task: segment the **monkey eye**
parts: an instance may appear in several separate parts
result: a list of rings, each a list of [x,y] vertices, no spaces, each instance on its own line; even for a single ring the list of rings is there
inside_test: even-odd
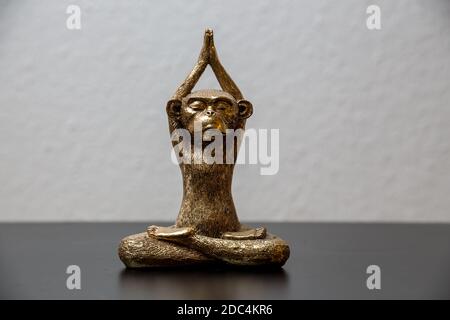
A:
[[[201,110],[205,109],[206,105],[203,101],[197,100],[189,104],[189,107],[194,110]]]
[[[216,109],[220,111],[224,111],[230,108],[231,106],[228,102],[224,101],[218,101],[216,104]]]

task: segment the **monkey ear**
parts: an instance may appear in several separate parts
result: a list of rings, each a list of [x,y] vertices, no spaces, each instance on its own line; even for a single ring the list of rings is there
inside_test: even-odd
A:
[[[253,107],[251,103],[249,101],[245,100],[240,100],[236,103],[238,104],[239,112],[239,116],[244,119],[245,119],[251,116],[253,112]]]
[[[182,104],[181,100],[177,99],[172,99],[167,102],[166,111],[169,117],[172,118],[178,118],[181,114],[181,108]]]

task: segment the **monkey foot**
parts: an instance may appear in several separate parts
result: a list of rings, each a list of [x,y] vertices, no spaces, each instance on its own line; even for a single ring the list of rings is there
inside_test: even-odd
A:
[[[161,227],[151,226],[147,232],[129,236],[122,240],[119,247],[119,257],[126,266],[131,268],[146,267],[181,266],[221,263],[226,264],[246,266],[283,266],[290,254],[289,247],[285,241],[273,235],[266,233],[265,228],[250,229],[243,227],[242,231],[225,233],[222,238],[214,238],[195,234],[192,228]]]

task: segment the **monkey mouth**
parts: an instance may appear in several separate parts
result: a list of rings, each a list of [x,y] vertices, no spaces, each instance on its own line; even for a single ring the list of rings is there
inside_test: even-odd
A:
[[[224,129],[223,131],[222,126],[218,126],[212,123],[208,124],[207,123],[204,127],[203,125],[203,132],[204,132],[208,130],[215,130],[219,132],[223,135],[225,134]]]

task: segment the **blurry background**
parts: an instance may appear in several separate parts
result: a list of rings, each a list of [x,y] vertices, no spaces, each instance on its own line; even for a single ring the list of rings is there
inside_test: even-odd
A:
[[[169,136],[165,108],[166,102],[194,65],[201,47],[204,28],[214,28],[216,45],[223,64],[254,106],[254,114],[247,123],[248,128],[280,128],[280,171],[275,176],[261,176],[257,165],[237,165],[233,188],[235,203],[241,220],[299,221],[310,220],[345,221],[450,221],[450,1],[439,0],[369,1],[352,0],[338,1],[98,1],[10,1],[0,0],[0,221],[40,221],[175,220],[183,192],[179,168],[171,163]],[[366,28],[366,7],[374,3],[381,7],[381,30],[371,31]],[[71,3],[81,7],[81,30],[68,30],[66,9]],[[212,73],[208,70],[196,88],[218,87]]]

